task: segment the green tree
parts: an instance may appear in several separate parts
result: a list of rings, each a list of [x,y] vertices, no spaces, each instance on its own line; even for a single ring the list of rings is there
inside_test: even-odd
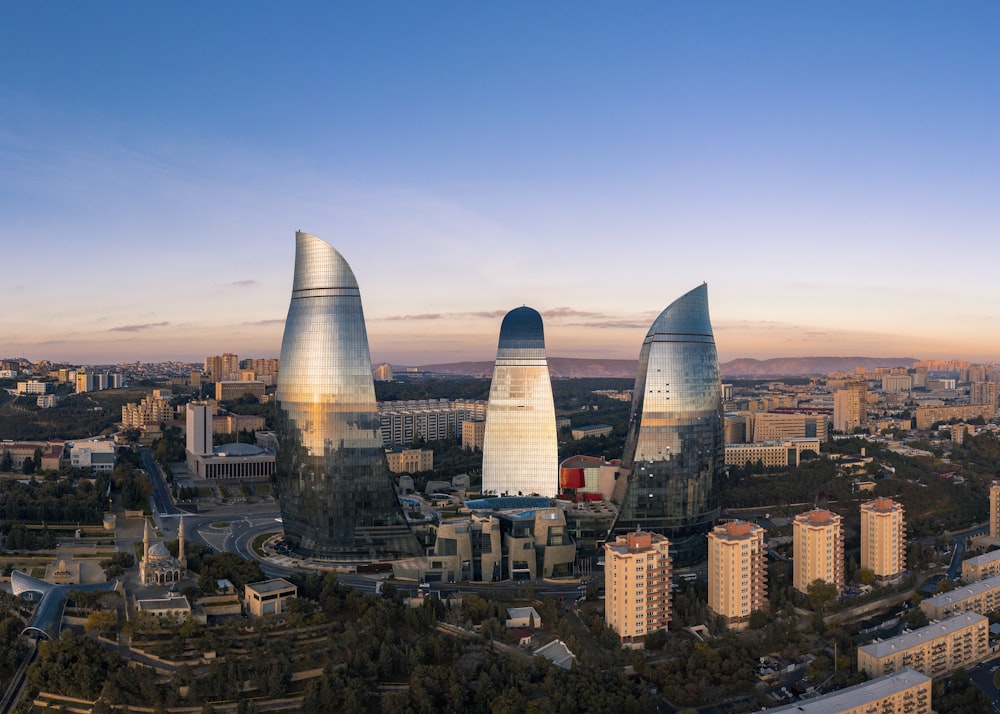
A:
[[[0,457],[0,472],[10,472],[12,469],[12,458],[9,450],[4,450],[2,457]]]
[[[823,612],[838,599],[838,590],[835,584],[827,582],[821,579],[815,579],[807,588],[807,598],[812,609],[818,612]]]

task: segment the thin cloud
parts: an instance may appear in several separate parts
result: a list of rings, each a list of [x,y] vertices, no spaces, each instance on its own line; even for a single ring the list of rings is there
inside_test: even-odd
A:
[[[577,310],[569,307],[558,307],[553,309],[542,311],[542,315],[547,318],[574,317],[582,318],[601,317],[607,317],[601,313]]]
[[[564,326],[575,327],[583,327],[603,329],[648,329],[651,324],[647,321],[623,320],[597,320],[595,321],[568,323]]]
[[[493,319],[505,315],[507,311],[501,310],[496,310],[492,311],[459,312],[449,313],[428,313],[401,315],[388,316],[380,318],[375,318],[384,321],[404,321],[427,320],[459,319],[468,318],[482,318]]]
[[[137,332],[159,327],[168,326],[170,323],[166,321],[161,322],[118,326],[109,329],[108,331],[125,332]]]
[[[258,281],[254,279],[245,279],[222,284],[218,287],[229,288],[241,288],[250,287],[258,284]]]
[[[241,323],[242,325],[251,326],[266,326],[278,324],[283,324],[286,320],[283,318],[277,318],[273,319],[267,319],[254,321],[250,321]]]

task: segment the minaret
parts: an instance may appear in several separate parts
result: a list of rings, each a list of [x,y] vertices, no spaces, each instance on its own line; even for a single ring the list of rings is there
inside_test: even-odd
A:
[[[184,524],[183,515],[180,517],[178,529],[178,561],[182,567],[186,568],[187,563],[186,563],[184,535]]]
[[[148,562],[151,534],[148,520],[144,520],[143,547],[143,561],[144,563]]]

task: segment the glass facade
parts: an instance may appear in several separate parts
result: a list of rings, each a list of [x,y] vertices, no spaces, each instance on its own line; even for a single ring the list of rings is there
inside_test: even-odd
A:
[[[358,285],[348,263],[329,244],[309,234],[298,232],[292,296],[283,334],[276,398],[276,433],[278,447],[275,471],[286,540],[292,548],[307,555],[347,561],[372,561],[422,554],[422,549],[402,516],[383,448],[365,324]]]
[[[501,326],[496,363],[493,374],[487,410],[483,447],[483,492],[498,495],[534,495],[550,497],[557,495],[558,483],[558,453],[553,396],[545,351],[542,319],[538,312],[528,307],[519,307],[506,314]]]
[[[719,365],[708,310],[707,286],[703,283],[668,306],[651,326],[641,350],[623,462],[629,480],[615,529],[620,534],[638,528],[666,535],[672,542],[671,552],[680,563],[703,558],[707,550],[705,535],[719,515],[718,490],[724,467],[723,419]]]

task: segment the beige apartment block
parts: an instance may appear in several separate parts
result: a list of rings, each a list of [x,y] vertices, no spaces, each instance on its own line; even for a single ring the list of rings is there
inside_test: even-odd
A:
[[[926,626],[905,634],[858,648],[858,669],[874,678],[909,668],[933,678],[944,676],[959,668],[974,664],[990,654],[989,641],[989,619],[981,615],[968,612]]]
[[[757,524],[740,521],[735,521],[717,526],[708,535],[708,608],[714,613],[724,618],[730,628],[740,630],[747,626],[751,613],[767,607],[767,582],[765,558],[765,530]]]
[[[995,404],[981,404],[979,405],[921,407],[916,408],[916,428],[920,430],[930,429],[936,423],[949,421],[955,419],[968,421],[980,417],[989,420],[995,415],[997,408]]]
[[[849,382],[843,389],[834,392],[834,431],[846,433],[851,433],[865,422],[867,415],[867,390],[865,381]]]
[[[919,714],[933,714],[932,703],[932,678],[908,668],[894,673],[812,699],[804,700],[768,710],[769,714],[783,714],[787,713],[806,714]]]
[[[861,568],[873,571],[878,582],[885,583],[898,579],[906,569],[906,547],[904,510],[902,505],[889,498],[879,497],[861,505]]]
[[[821,580],[835,585],[839,591],[844,587],[844,537],[841,516],[826,509],[815,509],[796,516],[793,523],[793,587],[805,595],[808,591],[808,586],[816,580]]]
[[[967,583],[973,583],[1000,574],[1000,550],[995,550],[963,561],[962,566],[962,579]]]
[[[614,543],[605,543],[605,618],[607,623],[618,635],[623,646],[640,648],[648,634],[668,628],[671,609],[671,560],[669,555],[670,541],[664,536],[649,532],[637,531],[616,538]]]
[[[988,405],[996,408],[1000,402],[1000,382],[975,381],[970,384],[970,405]]]
[[[929,619],[940,619],[964,612],[973,612],[981,614],[986,614],[1000,609],[1000,575],[995,575],[921,601],[920,606]]]
[[[482,450],[483,446],[485,431],[485,420],[464,420],[461,424],[461,435],[463,448],[470,450]]]

